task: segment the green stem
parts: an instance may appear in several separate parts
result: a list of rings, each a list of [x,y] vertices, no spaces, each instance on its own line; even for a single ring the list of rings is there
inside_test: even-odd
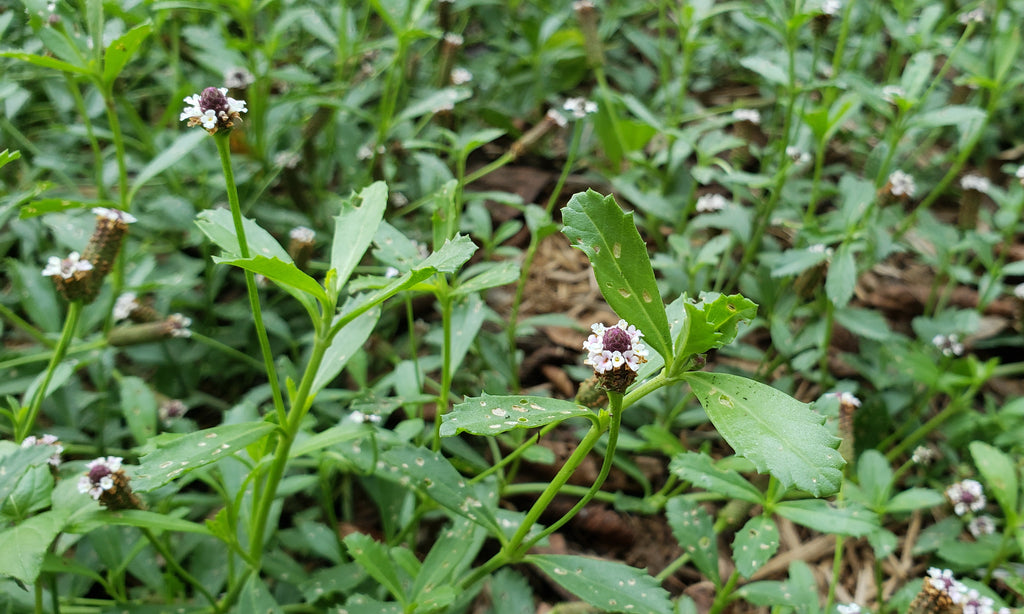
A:
[[[104,90],[105,108],[109,124],[113,135],[113,143],[115,147],[118,170],[118,183],[120,210],[129,211],[126,159],[126,155],[123,135],[112,92]]]
[[[164,559],[169,567],[183,580],[203,595],[212,606],[216,607],[217,603],[216,598],[207,590],[205,586],[189,573],[178,563],[176,558],[163,542],[159,540],[155,534],[149,528],[143,527],[142,529],[143,533],[153,546],[160,554]]]
[[[709,614],[720,614],[724,608],[728,605],[732,598],[733,589],[736,587],[740,577],[738,571],[735,569],[720,591],[717,592],[715,599],[709,611]]]
[[[271,389],[275,408],[281,425],[286,422],[286,411],[278,379],[272,351],[264,323],[254,274],[248,270],[244,270],[248,296],[265,369]],[[214,137],[220,158],[225,179],[229,203],[239,248],[239,254],[244,259],[250,258],[249,246],[246,237],[230,156],[230,145],[226,134]]]
[[[911,449],[922,439],[951,417],[969,406],[969,401],[974,398],[982,382],[975,382],[959,397],[932,418],[915,430],[889,451],[886,455],[887,460],[891,462],[903,454],[906,450]]]
[[[13,325],[35,339],[39,343],[53,349],[55,343],[47,337],[37,328],[22,318],[13,311],[4,305],[0,303],[0,317],[7,320]]]
[[[81,314],[82,304],[79,300],[70,303],[61,336],[52,354],[43,379],[34,394],[26,414],[19,411],[19,416],[14,425],[14,438],[16,442],[22,441],[31,431],[37,418],[43,401],[46,396],[48,387],[58,366],[65,356],[75,334]]]
[[[451,359],[451,340],[452,300],[447,291],[447,283],[440,274],[442,288],[439,289],[439,299],[442,318],[442,329],[443,337],[441,375],[440,388],[437,401],[432,444],[432,451],[440,450],[441,437],[440,432],[442,417],[448,410],[450,390],[452,380]]]

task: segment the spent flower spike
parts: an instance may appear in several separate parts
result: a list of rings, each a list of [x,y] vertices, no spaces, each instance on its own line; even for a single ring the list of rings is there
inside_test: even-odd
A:
[[[247,113],[246,102],[225,96],[229,89],[223,88],[208,87],[200,94],[195,94],[187,97],[183,100],[188,105],[180,115],[180,121],[188,120],[188,127],[201,125],[211,134],[234,127],[235,122],[241,122],[240,113]]]
[[[946,489],[945,494],[947,498],[953,506],[955,512],[958,516],[962,516],[969,511],[976,512],[982,510],[986,504],[986,499],[983,493],[983,488],[981,484],[975,480],[971,479],[967,479],[960,482],[955,483]]]

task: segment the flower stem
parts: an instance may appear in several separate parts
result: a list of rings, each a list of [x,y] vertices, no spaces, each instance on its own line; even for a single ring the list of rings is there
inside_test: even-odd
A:
[[[82,306],[81,301],[75,301],[70,303],[61,336],[52,354],[43,379],[33,396],[26,413],[19,412],[14,425],[14,438],[16,442],[20,442],[29,434],[33,427],[48,389],[49,385],[58,366],[65,356],[75,334],[81,314]]]
[[[286,411],[278,379],[272,351],[264,323],[254,274],[248,270],[244,270],[248,296],[265,368],[272,393],[274,405],[281,425],[286,422]],[[226,134],[214,137],[222,165],[230,208],[238,242],[240,256],[244,259],[250,258],[249,246],[246,238],[240,206],[230,158],[230,145]]]

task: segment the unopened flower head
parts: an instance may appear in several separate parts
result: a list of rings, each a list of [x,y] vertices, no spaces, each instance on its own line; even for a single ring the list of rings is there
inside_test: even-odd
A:
[[[696,204],[696,211],[699,213],[707,213],[721,211],[730,203],[722,194],[713,193],[703,195],[698,198]]]
[[[995,529],[995,523],[992,517],[987,515],[979,515],[971,519],[968,524],[968,530],[975,538],[994,533]]]
[[[71,279],[80,273],[91,271],[93,267],[91,263],[85,260],[82,260],[78,252],[71,252],[65,260],[58,257],[49,257],[47,266],[42,271],[42,276],[59,277],[66,280]]]
[[[168,399],[160,403],[158,410],[158,416],[161,421],[167,423],[171,422],[185,415],[188,410],[188,406],[180,400],[176,399]]]
[[[983,9],[979,7],[972,10],[961,13],[958,17],[958,21],[962,24],[966,25],[972,23],[980,24],[984,22],[985,18],[985,13]]]
[[[937,453],[933,449],[923,445],[919,445],[914,450],[911,457],[912,462],[919,465],[928,465],[937,457]]]
[[[794,164],[800,165],[809,162],[811,158],[810,154],[795,146],[788,146],[786,149],[786,154]]]
[[[900,170],[897,170],[890,174],[888,181],[888,191],[894,196],[912,198],[916,191],[916,184],[913,176]]]
[[[574,119],[581,119],[592,113],[596,113],[598,109],[597,103],[581,97],[568,98],[563,105],[563,110],[567,111]]]
[[[455,67],[450,74],[450,79],[452,84],[457,86],[459,85],[463,85],[472,81],[473,77],[472,73],[467,69],[463,67]]]
[[[840,0],[824,0],[821,7],[821,12],[826,15],[830,16],[834,16],[838,14],[842,7]]]
[[[234,89],[243,89],[255,82],[255,76],[244,67],[233,67],[224,71],[223,75],[224,79],[224,83],[227,88]]]
[[[960,183],[961,188],[965,190],[972,190],[984,193],[990,189],[991,183],[989,179],[983,176],[975,174],[968,174],[961,178]]]
[[[947,498],[953,506],[955,512],[958,516],[962,516],[969,511],[974,512],[982,510],[986,504],[986,499],[983,493],[983,486],[978,482],[971,479],[967,479],[960,482],[955,483],[946,489],[945,494]]]
[[[188,120],[188,126],[202,125],[210,134],[214,134],[220,130],[228,130],[235,126],[236,122],[241,122],[240,114],[247,112],[246,102],[227,97],[227,88],[208,87],[200,94],[195,94],[187,97],[183,100],[188,105],[180,115],[180,121]]]
[[[881,90],[881,97],[887,102],[891,104],[896,104],[897,101],[905,98],[906,96],[905,92],[901,87],[894,85],[886,85]]]
[[[956,356],[960,356],[964,353],[965,347],[960,341],[957,334],[953,333],[948,335],[940,334],[935,335],[932,340],[932,344],[940,350],[943,355],[949,357]]]
[[[732,116],[735,121],[746,121],[756,125],[761,123],[761,113],[755,109],[747,109],[741,108],[733,111]]]
[[[41,437],[29,436],[24,439],[21,444],[22,449],[34,446],[50,446],[53,448],[51,456],[46,460],[51,467],[58,467],[62,461],[61,456],[64,450],[57,437],[51,434],[45,434]]]
[[[611,391],[622,392],[633,382],[641,364],[645,362],[649,351],[641,341],[643,333],[622,319],[613,326],[607,327],[599,322],[592,325],[592,333],[584,343],[582,348],[589,353],[583,363],[593,367],[601,387]]]

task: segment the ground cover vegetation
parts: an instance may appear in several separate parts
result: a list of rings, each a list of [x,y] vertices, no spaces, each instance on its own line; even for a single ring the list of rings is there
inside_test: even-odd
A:
[[[0,6],[0,339],[0,610],[7,612],[234,612],[445,613],[617,612],[996,613],[1024,607],[1021,322],[1024,310],[1022,78],[1021,1],[550,2],[542,0],[24,1]]]

